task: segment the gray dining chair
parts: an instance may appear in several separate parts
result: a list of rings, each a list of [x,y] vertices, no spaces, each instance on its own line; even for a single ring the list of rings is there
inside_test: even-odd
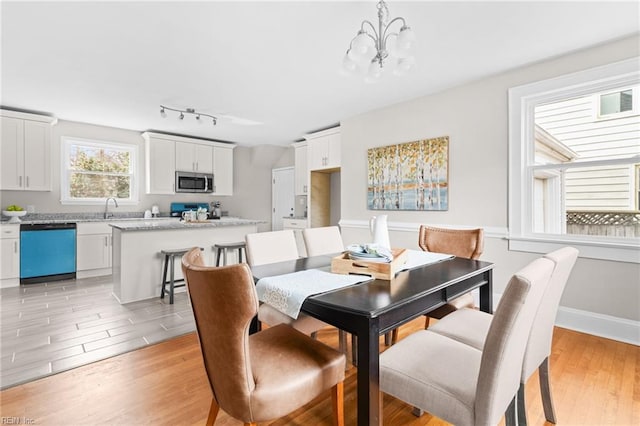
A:
[[[554,261],[556,265],[551,277],[550,284],[536,313],[532,330],[528,340],[521,373],[520,384],[517,396],[517,404],[518,425],[522,426],[527,424],[525,397],[525,387],[526,383],[533,373],[538,370],[543,408],[546,421],[556,424],[556,417],[552,397],[549,376],[549,357],[551,353],[551,349],[554,325],[561,297],[569,277],[579,254],[578,250],[572,247],[565,247],[544,255],[544,258]],[[447,316],[436,324],[429,328],[432,332],[454,339],[480,350],[484,347],[493,316],[486,313],[469,309],[462,309]]]
[[[518,389],[525,350],[536,312],[549,283],[555,263],[548,258],[538,258],[514,275],[509,282],[490,324],[483,351],[429,329],[415,332],[380,354],[380,390],[456,425],[496,425],[505,414],[507,425],[515,424],[515,400]]]
[[[281,231],[276,231],[253,233],[245,235],[247,261],[250,266],[254,266],[291,260],[295,260],[299,258],[297,246],[293,230],[285,230]],[[264,323],[272,326],[280,324],[286,324],[300,331],[305,334],[309,334],[316,338],[316,332],[321,329],[330,325],[313,317],[302,313],[295,319],[281,312],[267,303],[261,303],[258,312],[258,317],[259,323]]]

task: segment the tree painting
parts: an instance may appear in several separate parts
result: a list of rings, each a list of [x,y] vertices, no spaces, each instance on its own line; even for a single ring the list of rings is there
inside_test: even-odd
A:
[[[368,192],[367,196],[368,208],[372,210],[401,210],[444,211],[448,210],[448,150],[449,140],[448,136],[369,149],[367,154],[368,158]]]

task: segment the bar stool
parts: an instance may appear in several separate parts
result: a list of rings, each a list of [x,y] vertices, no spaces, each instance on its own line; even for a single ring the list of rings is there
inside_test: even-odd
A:
[[[192,248],[184,248],[182,249],[169,249],[161,250],[161,255],[164,255],[164,261],[162,282],[161,299],[164,299],[165,294],[169,294],[170,305],[174,303],[174,289],[176,288],[185,286],[185,282],[184,278],[178,279],[174,279],[175,258],[181,259],[184,254],[188,252]],[[167,280],[167,274],[169,268],[169,280]],[[169,289],[165,289],[167,284],[169,284]],[[176,285],[176,283],[180,282],[183,284]],[[203,251],[203,248],[199,249]]]
[[[223,265],[227,265],[227,250],[238,250],[238,263],[243,263],[243,250],[247,251],[245,242],[235,242],[233,243],[220,243],[216,244],[211,247],[215,250],[216,260],[216,266],[221,266],[220,264],[221,256],[223,256]]]

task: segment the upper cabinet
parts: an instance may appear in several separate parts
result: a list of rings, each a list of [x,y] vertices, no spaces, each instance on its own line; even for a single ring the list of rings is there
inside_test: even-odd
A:
[[[307,153],[307,143],[303,142],[293,144],[294,148],[295,173],[295,195],[306,195],[308,191],[308,176]]]
[[[0,110],[1,120],[0,161],[0,189],[5,190],[40,191],[51,191],[51,127],[58,121],[51,117],[5,110]]]
[[[199,143],[179,142],[175,142],[175,163],[176,171],[187,171],[205,173],[213,173],[214,169],[213,164],[213,147],[209,145],[204,145]]]
[[[166,137],[166,135],[160,135],[147,132],[143,134],[145,141],[145,162],[146,194],[175,194],[175,141]]]
[[[341,161],[340,132],[340,127],[329,129],[311,134],[306,135],[307,147],[308,167],[309,171],[327,169],[339,168]]]
[[[210,195],[233,195],[233,150],[236,145],[218,142],[150,132],[143,133],[146,146],[145,152],[146,190],[147,194],[175,194],[175,171],[184,171],[204,173],[212,173],[214,177],[214,192]]]
[[[213,149],[214,190],[213,195],[233,195],[233,146],[228,147],[216,146]]]

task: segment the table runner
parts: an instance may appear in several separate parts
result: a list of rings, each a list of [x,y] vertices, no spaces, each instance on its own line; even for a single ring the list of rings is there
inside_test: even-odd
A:
[[[314,269],[310,269],[288,274],[262,278],[257,282],[256,287],[259,300],[272,306],[292,318],[297,319],[303,302],[309,296],[344,287],[373,279],[369,276],[336,274]]]

